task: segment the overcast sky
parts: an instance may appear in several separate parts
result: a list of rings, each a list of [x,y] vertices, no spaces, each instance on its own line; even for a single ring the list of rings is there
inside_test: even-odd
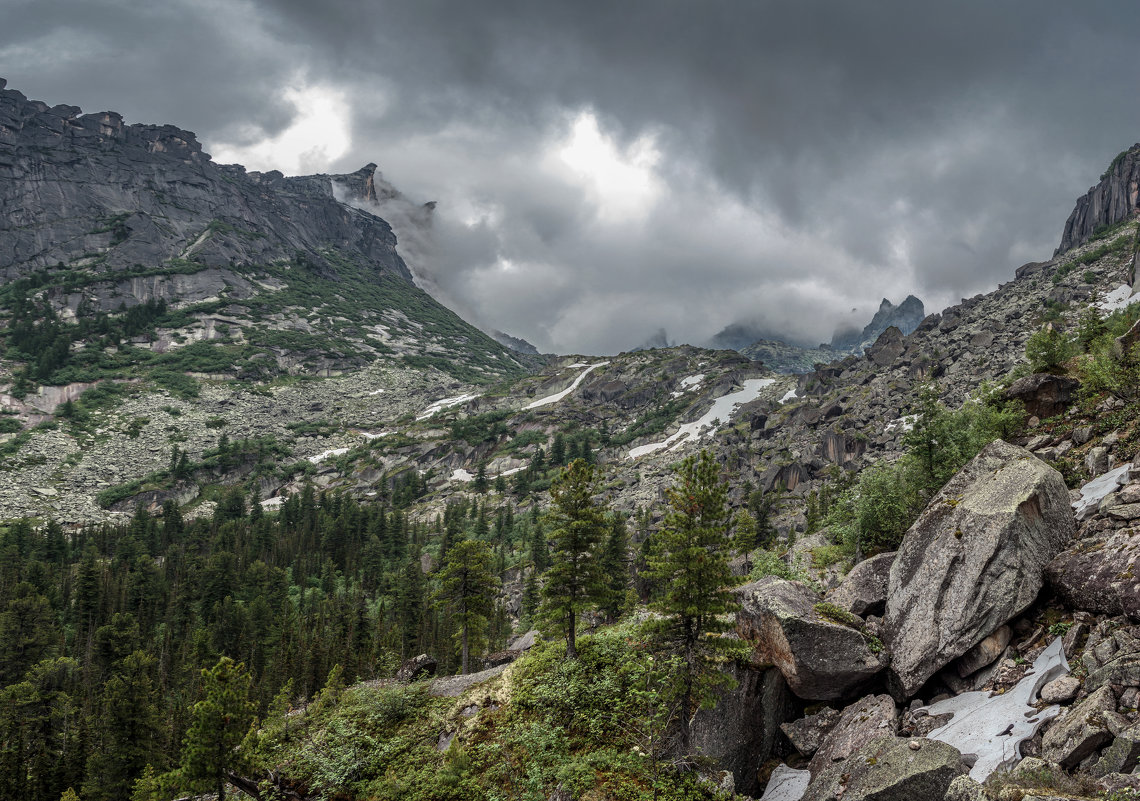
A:
[[[1136,31],[1140,30],[1140,4],[1132,2],[913,2],[690,0],[488,0],[201,0],[0,0],[0,77],[35,100],[120,112],[131,122],[172,123],[195,132],[217,160],[289,173],[350,172],[373,160],[387,179],[418,201],[438,200],[432,243],[405,254],[469,320],[526,338],[548,352],[608,353],[635,346],[663,327],[672,341],[703,342],[732,321],[751,320],[793,339],[826,341],[840,321],[868,321],[881,299],[917,294],[931,312],[1011,279],[1017,265],[1051,257],[1068,213],[1117,152],[1140,140]]]

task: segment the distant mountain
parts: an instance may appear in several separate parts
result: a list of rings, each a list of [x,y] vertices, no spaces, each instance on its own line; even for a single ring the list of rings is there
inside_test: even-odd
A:
[[[288,373],[329,374],[383,359],[419,367],[434,366],[457,377],[490,379],[524,371],[516,355],[417,288],[397,249],[393,229],[373,211],[399,194],[377,177],[374,163],[352,174],[293,177],[214,163],[191,132],[168,125],[127,125],[116,112],[84,114],[75,105],[48,106],[9,89],[0,78],[0,281],[0,304],[29,326],[51,326],[51,357],[33,370],[35,382],[58,383],[119,375],[128,367],[161,367],[200,373],[252,378]],[[88,348],[97,327],[100,347]],[[419,212],[430,217],[430,203]]]
[[[494,330],[491,335],[497,342],[514,351],[527,355],[539,355],[538,348],[526,340],[522,338],[515,337],[502,331]]]
[[[879,309],[870,322],[860,331],[852,329],[838,331],[833,335],[831,346],[833,350],[851,352],[860,354],[868,347],[889,327],[894,326],[906,335],[913,331],[925,317],[923,302],[913,295],[908,295],[900,305],[896,306],[887,299],[882,299]]]
[[[837,331],[829,344],[810,347],[800,343],[788,342],[777,334],[772,334],[762,324],[737,322],[729,325],[711,339],[709,348],[735,350],[754,360],[761,361],[774,372],[795,374],[810,372],[816,363],[827,363],[850,354],[861,355],[888,327],[895,326],[905,335],[911,333],[925,317],[924,306],[919,298],[909,295],[898,307],[884,298],[872,320],[863,329],[851,328]]]

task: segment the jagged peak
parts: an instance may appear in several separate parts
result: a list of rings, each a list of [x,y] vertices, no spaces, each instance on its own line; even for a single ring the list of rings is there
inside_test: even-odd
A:
[[[1055,257],[1085,243],[1104,230],[1140,214],[1140,142],[1116,154],[1096,184],[1085,195],[1079,198],[1065,225],[1060,244],[1054,253]]]

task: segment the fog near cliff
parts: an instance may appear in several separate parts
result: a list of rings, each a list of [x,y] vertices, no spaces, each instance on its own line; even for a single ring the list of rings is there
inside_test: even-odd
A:
[[[320,4],[288,0],[148,4],[129,0],[0,0],[0,76],[32,98],[122,112],[131,122],[167,122],[194,130],[217,158],[296,173],[351,171],[372,160],[416,205],[438,200],[430,231],[393,218],[413,270],[471,320],[527,338],[545,350],[604,353],[637,345],[663,327],[672,341],[704,341],[732,321],[748,319],[808,342],[828,341],[838,321],[864,325],[885,296],[896,302],[912,292],[932,311],[1010,279],[1018,264],[1051,256],[1070,208],[1118,151],[1140,139],[1140,108],[1134,102],[1133,41],[1140,9],[1131,3],[969,2],[950,4],[807,2],[791,4],[644,0],[560,3],[329,0]]]

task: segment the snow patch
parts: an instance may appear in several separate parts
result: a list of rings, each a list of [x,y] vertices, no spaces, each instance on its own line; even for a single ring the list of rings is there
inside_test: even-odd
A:
[[[344,448],[330,449],[316,455],[308,457],[309,461],[314,464],[318,464],[328,458],[346,454],[350,449],[346,447]]]
[[[263,509],[270,510],[279,509],[284,503],[286,499],[282,496],[278,496],[262,500],[260,504]]]
[[[463,468],[459,468],[454,470],[449,479],[450,481],[469,482],[474,480],[475,476]]]
[[[382,388],[374,391],[369,392],[367,396],[374,396],[379,395],[385,392],[386,390]]]
[[[526,406],[525,409],[532,409],[560,401],[576,389],[588,374],[595,369],[609,364],[611,362],[605,361],[590,365],[571,365],[572,367],[577,366],[585,366],[586,368],[581,374],[576,377],[574,381],[567,389],[555,394],[535,401]]]
[[[776,379],[749,379],[744,381],[741,389],[723,396],[715,400],[711,408],[700,418],[694,422],[683,424],[678,431],[663,441],[640,446],[630,450],[628,457],[635,459],[664,448],[675,449],[688,441],[696,441],[714,434],[722,424],[729,420],[739,406],[757,399],[764,388],[774,383]]]
[[[798,397],[796,390],[797,389],[793,387],[784,394],[779,401],[779,403],[783,404]]]
[[[949,723],[929,733],[928,738],[941,741],[955,747],[965,756],[977,756],[969,775],[974,781],[982,782],[997,769],[1014,765],[1021,758],[1020,747],[1022,742],[1032,738],[1043,724],[1060,714],[1061,708],[1055,705],[1040,709],[1033,707],[1039,691],[1046,683],[1070,672],[1061,640],[1058,636],[1035,660],[1031,670],[1013,688],[1002,694],[991,697],[989,691],[968,692],[919,709],[934,716],[952,713],[953,717]]]
[[[1125,308],[1135,302],[1140,301],[1140,296],[1134,296],[1132,287],[1126,284],[1122,285],[1111,291],[1105,294],[1101,300],[1094,305],[1102,311],[1110,312]]]
[[[359,432],[361,436],[368,440],[373,440],[397,433],[395,431],[385,430],[383,431],[373,433],[369,432]]]
[[[499,475],[503,476],[507,476],[515,474],[527,469],[527,466],[522,466],[514,468],[504,471],[502,471]]]
[[[698,388],[703,382],[706,377],[704,373],[694,375],[683,378],[680,382],[681,389],[670,394],[674,398],[678,398],[690,390]]]
[[[1102,500],[1120,486],[1128,482],[1131,463],[1127,463],[1121,466],[1109,471],[1086,483],[1080,489],[1081,497],[1072,504],[1078,521],[1086,519],[1094,513]]]
[[[478,394],[464,394],[464,395],[443,399],[435,402],[425,409],[421,414],[416,417],[417,421],[425,420],[433,416],[445,408],[449,408],[469,401],[478,397]]]
[[[913,429],[918,417],[917,413],[916,414],[906,415],[888,423],[885,427],[885,432],[890,432],[899,429],[904,432],[908,432]]]

